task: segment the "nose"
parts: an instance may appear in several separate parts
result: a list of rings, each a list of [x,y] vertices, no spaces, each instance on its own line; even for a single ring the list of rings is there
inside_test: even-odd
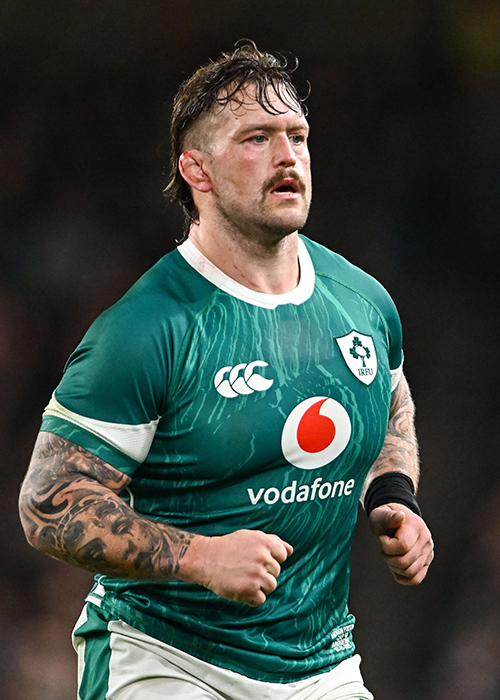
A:
[[[292,167],[296,164],[297,157],[289,138],[286,134],[280,134],[277,139],[275,150],[275,165],[279,167]]]

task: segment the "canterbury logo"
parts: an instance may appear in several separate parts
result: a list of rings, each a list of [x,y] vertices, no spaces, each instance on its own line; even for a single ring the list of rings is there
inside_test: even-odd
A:
[[[264,391],[270,388],[273,384],[275,380],[267,379],[262,375],[254,372],[257,367],[267,367],[269,364],[261,360],[256,360],[247,364],[241,363],[233,367],[229,366],[224,367],[218,370],[214,378],[214,385],[218,393],[227,398],[233,398],[238,396],[251,394],[257,391]]]

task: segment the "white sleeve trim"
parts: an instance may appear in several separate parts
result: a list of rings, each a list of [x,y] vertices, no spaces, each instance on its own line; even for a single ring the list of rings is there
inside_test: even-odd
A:
[[[401,365],[397,368],[393,370],[390,370],[391,378],[391,393],[395,390],[398,385],[402,375],[403,366],[402,362]]]
[[[51,400],[45,410],[43,415],[51,415],[68,421],[84,429],[100,438],[126,455],[140,463],[144,461],[150,449],[155,434],[159,419],[153,420],[145,424],[132,425],[107,422],[80,415],[71,411],[60,404],[53,393]]]

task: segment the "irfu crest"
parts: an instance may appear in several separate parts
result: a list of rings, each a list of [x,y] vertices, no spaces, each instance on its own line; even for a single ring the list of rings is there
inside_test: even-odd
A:
[[[366,385],[371,384],[375,379],[377,372],[377,358],[374,344],[372,338],[353,330],[347,335],[336,339],[344,359],[349,369],[357,379]]]
[[[371,355],[369,347],[363,346],[362,342],[357,335],[353,339],[353,344],[349,351],[355,360],[361,359],[364,367],[366,367],[366,360],[370,358]]]

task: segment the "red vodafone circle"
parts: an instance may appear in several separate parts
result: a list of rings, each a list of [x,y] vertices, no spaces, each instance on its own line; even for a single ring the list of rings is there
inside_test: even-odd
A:
[[[335,423],[327,417],[320,414],[320,408],[327,399],[321,399],[310,406],[305,412],[300,420],[297,429],[297,438],[298,446],[306,452],[315,453],[322,452],[331,444],[335,437],[336,431]]]
[[[330,462],[342,453],[348,444],[351,436],[351,423],[348,413],[340,403],[329,397],[313,397],[303,401],[294,408],[289,415],[283,428],[281,444],[283,453],[288,462],[302,469],[313,469],[321,467]]]

